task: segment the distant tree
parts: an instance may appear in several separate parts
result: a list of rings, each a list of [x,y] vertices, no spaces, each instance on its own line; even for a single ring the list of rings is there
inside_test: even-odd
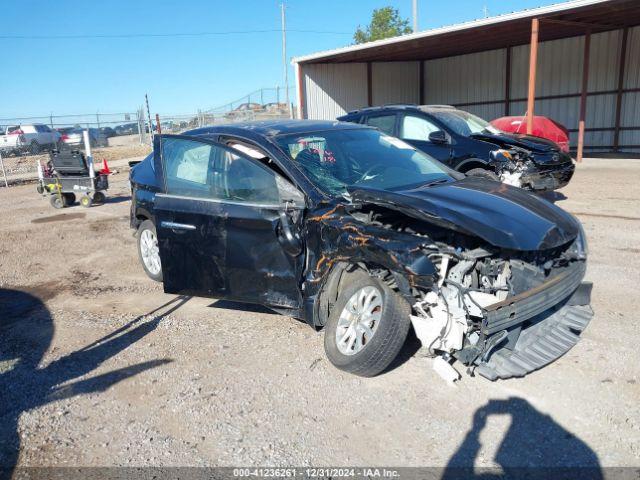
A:
[[[409,20],[401,18],[398,10],[390,6],[378,9],[374,9],[372,15],[371,21],[364,31],[359,25],[354,35],[354,42],[358,44],[402,35],[412,33],[412,29],[409,25]]]

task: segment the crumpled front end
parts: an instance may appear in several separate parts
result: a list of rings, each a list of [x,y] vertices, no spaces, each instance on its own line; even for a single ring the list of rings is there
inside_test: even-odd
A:
[[[575,165],[570,156],[561,152],[532,153],[527,150],[516,147],[512,147],[508,149],[500,149],[492,152],[493,159],[497,174],[502,182],[514,186],[537,191],[549,191],[558,189],[567,185],[573,176],[575,169]]]
[[[416,334],[431,355],[440,357],[439,368],[443,369],[442,358],[447,362],[445,369],[453,370],[452,363],[457,360],[468,367],[470,372],[475,372],[491,380],[521,377],[554,361],[573,347],[593,316],[590,304],[591,285],[582,281],[586,270],[586,247],[582,232],[570,245],[545,251],[522,253],[486,250],[482,248],[468,249],[444,249],[428,256],[439,267],[439,279],[436,288],[424,293],[415,304],[412,321]]]

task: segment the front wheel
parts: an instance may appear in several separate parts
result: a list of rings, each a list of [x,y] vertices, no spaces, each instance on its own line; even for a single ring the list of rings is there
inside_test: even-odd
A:
[[[105,203],[106,199],[106,195],[101,191],[98,191],[93,194],[93,202],[98,204],[102,204]]]
[[[369,377],[379,374],[396,358],[406,339],[410,325],[410,306],[400,295],[384,283],[361,270],[357,270],[349,275],[330,314],[325,330],[324,343],[327,356],[333,365],[340,369],[360,376]]]
[[[156,229],[154,223],[150,220],[144,220],[138,228],[137,237],[137,242],[139,259],[148,277],[160,283],[163,279]]]

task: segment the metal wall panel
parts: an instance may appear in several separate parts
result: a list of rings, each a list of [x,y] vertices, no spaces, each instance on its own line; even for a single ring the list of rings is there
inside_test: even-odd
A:
[[[579,92],[581,88],[584,37],[575,37],[555,41],[543,42],[539,43],[536,83],[536,96],[560,95]],[[528,85],[529,59],[529,45],[513,46],[512,53],[511,98],[526,98]]]
[[[305,99],[305,107],[306,118],[333,120],[351,110],[367,106],[367,75],[366,64],[362,63],[355,64],[311,64],[303,66],[303,80]]]
[[[490,120],[504,116],[504,102],[499,102],[501,103],[496,103],[480,105],[474,105],[460,108],[474,114],[486,120]]]
[[[628,35],[626,67],[624,87],[625,89],[640,88],[640,25],[629,29]]]
[[[419,90],[420,86],[419,71],[419,62],[391,62],[379,63],[372,63],[372,102],[373,106],[394,103],[419,103]]]
[[[592,35],[590,49],[589,72],[588,91],[591,92],[616,90],[618,82],[618,66],[622,37],[620,29],[615,31],[605,32]],[[580,85],[576,91],[580,91],[582,85]]]
[[[622,100],[621,119],[621,127],[640,127],[640,92],[629,92],[622,95],[623,102]]]
[[[468,103],[504,99],[506,50],[501,49],[426,61],[425,65],[425,73],[424,96],[427,104],[449,104]]]

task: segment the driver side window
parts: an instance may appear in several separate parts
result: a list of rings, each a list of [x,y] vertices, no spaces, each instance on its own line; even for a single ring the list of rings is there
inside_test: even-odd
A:
[[[424,118],[411,115],[405,115],[402,120],[400,138],[407,140],[413,140],[429,142],[429,134],[441,129]]]
[[[224,201],[246,203],[279,204],[279,193],[276,174],[266,167],[227,148],[198,141],[172,137],[162,139],[162,157],[168,195],[169,194]]]

